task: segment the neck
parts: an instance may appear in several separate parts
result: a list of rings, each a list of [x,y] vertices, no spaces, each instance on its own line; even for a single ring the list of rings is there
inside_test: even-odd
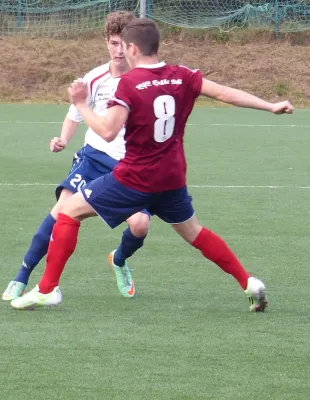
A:
[[[129,71],[129,67],[130,66],[126,65],[123,67],[118,67],[112,62],[110,64],[110,72],[112,76],[112,77],[116,78]]]
[[[136,68],[137,67],[140,65],[150,65],[159,63],[158,55],[154,55],[150,56],[139,56],[136,61],[135,64]]]

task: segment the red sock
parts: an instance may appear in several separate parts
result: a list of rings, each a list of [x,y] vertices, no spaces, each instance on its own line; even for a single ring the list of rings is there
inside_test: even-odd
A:
[[[46,265],[43,277],[39,283],[39,291],[44,294],[50,293],[56,286],[58,286],[61,275],[68,260],[74,251],[76,246],[80,222],[64,214],[60,213],[54,226],[49,244],[49,246],[46,261]]]
[[[240,263],[235,255],[230,249],[223,239],[222,239],[214,233],[206,228],[202,228],[202,229],[194,241],[193,240],[192,246],[200,250],[205,257],[216,264],[225,272],[232,275],[239,283],[241,287],[245,290],[247,286],[247,281],[250,276]]]

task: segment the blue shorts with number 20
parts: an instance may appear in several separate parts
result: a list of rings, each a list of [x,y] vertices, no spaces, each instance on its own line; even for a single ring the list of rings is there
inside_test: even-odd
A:
[[[75,193],[90,182],[98,178],[99,177],[111,172],[117,164],[119,160],[116,160],[105,153],[95,149],[87,144],[83,148],[78,151],[74,156],[71,169],[68,175],[58,186],[55,192],[57,200],[58,199],[63,188],[67,189],[73,193]]]

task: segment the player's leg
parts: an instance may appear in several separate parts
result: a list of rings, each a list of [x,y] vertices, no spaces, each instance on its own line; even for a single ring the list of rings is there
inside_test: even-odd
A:
[[[58,211],[61,206],[73,193],[67,189],[63,189],[56,204],[51,211],[45,218],[40,225],[32,239],[30,246],[25,254],[22,265],[17,275],[8,285],[2,296],[2,300],[8,301],[12,300],[22,295],[28,283],[31,274],[34,269],[46,254],[48,248],[50,237],[52,231],[58,215]]]
[[[61,208],[51,236],[46,261],[46,266],[44,274],[40,282],[32,291],[21,297],[11,302],[12,307],[18,309],[29,309],[38,306],[45,306],[56,305],[61,302],[61,294],[58,285],[60,277],[67,261],[72,254],[76,246],[79,228],[81,220],[97,214],[112,228],[116,227],[132,215],[144,209],[149,205],[146,201],[147,195],[127,188],[116,181],[112,174],[107,174],[95,180],[81,188],[81,192],[74,194]],[[128,286],[127,291],[133,290]]]
[[[188,193],[186,187],[178,190],[168,192],[162,202],[158,204],[156,214],[166,222],[170,223],[178,234],[191,245],[201,251],[204,257],[215,263],[225,272],[233,276],[238,282],[242,288],[255,304],[251,304],[250,311],[263,311],[267,305],[266,292],[265,285],[260,281],[252,277],[244,268],[236,256],[228,246],[225,241],[209,229],[205,228],[199,224],[194,214],[194,210],[191,203],[191,198]]]
[[[135,285],[134,287],[132,276],[126,260],[134,254],[137,250],[143,246],[144,240],[148,232],[150,217],[148,212],[139,212],[128,218],[127,222],[129,226],[123,233],[121,242],[118,248],[110,253],[109,258],[109,262],[115,273],[117,281],[117,285],[120,292],[124,297],[134,297],[135,293]],[[132,288],[128,294],[127,286]]]
[[[143,213],[138,213],[131,217],[127,220],[129,227],[123,233],[122,240],[117,250],[114,250],[109,256],[109,260],[117,278],[117,285],[123,296],[128,297],[134,297],[134,286],[130,270],[126,262],[126,259],[134,254],[142,245],[148,231],[149,221],[149,215],[147,212]],[[89,145],[85,147],[90,167],[89,168],[89,173],[93,180],[110,172],[113,170],[118,161],[112,158],[108,155],[92,148]],[[128,295],[128,287],[133,288]]]
[[[263,282],[251,276],[244,268],[236,256],[228,246],[224,240],[212,231],[202,226],[198,223],[197,218],[194,216],[182,223],[172,225],[176,232],[185,240],[194,247],[200,250],[203,256],[216,264],[225,272],[233,276],[238,282],[249,298],[250,306],[250,311],[264,311],[267,305],[266,288]]]
[[[205,257],[216,264],[225,272],[233,276],[239,283],[243,290],[246,290],[248,279],[250,275],[243,267],[234,254],[229,248],[223,239],[222,239],[213,232],[199,224],[195,215],[194,215],[188,220],[178,224],[172,224],[172,226],[180,236],[194,247],[200,250]]]
[[[91,206],[85,201],[83,196],[78,192],[69,198],[59,209],[58,217],[50,237],[49,245],[46,260],[46,265],[44,273],[38,285],[25,295],[16,299],[11,302],[12,307],[23,310],[28,309],[32,309],[38,306],[54,306],[61,303],[62,297],[59,286],[59,282],[61,275],[68,260],[73,253],[76,247],[79,229],[81,220],[96,215]]]
[[[143,246],[144,239],[146,238],[149,229],[150,217],[149,213],[145,212],[140,212],[133,215],[126,220],[129,226],[123,233],[122,240],[114,256],[114,260],[117,265],[121,267],[125,264],[127,258],[131,257],[137,250]]]
[[[89,182],[90,178],[88,174],[92,172],[91,163],[88,158],[86,146],[84,147],[74,155],[71,169],[68,175],[60,184],[55,191],[57,202],[51,211],[42,222],[33,238],[30,246],[26,253],[21,267],[16,277],[9,284],[2,296],[2,300],[12,300],[22,295],[28,282],[31,273],[36,266],[46,254],[48,248],[50,236],[60,208],[65,201],[72,196],[72,194],[77,192],[79,188]]]

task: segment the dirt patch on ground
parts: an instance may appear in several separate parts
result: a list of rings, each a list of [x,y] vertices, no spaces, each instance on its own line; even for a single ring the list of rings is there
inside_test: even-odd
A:
[[[229,42],[221,44],[195,38],[188,39],[166,37],[162,42],[160,54],[162,60],[172,63],[180,63],[191,67],[200,68],[209,79],[228,85],[246,90],[273,101],[288,98],[298,106],[310,106],[310,46],[300,46],[285,42],[266,41],[242,44]],[[0,97],[2,102],[52,102],[61,103],[67,101],[66,89],[73,79],[82,75],[89,70],[109,60],[103,37],[60,40],[59,39],[0,38]]]

